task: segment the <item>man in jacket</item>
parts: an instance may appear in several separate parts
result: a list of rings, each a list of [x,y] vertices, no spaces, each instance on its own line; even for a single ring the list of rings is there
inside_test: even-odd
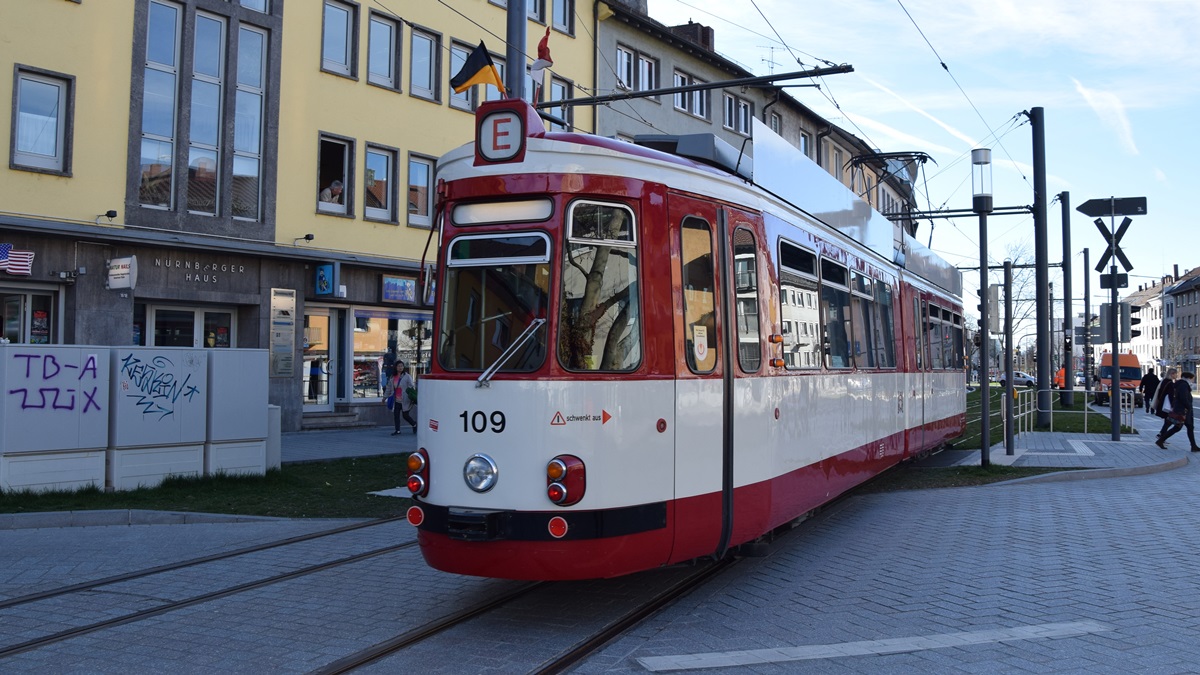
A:
[[[1194,418],[1192,388],[1195,380],[1195,374],[1191,372],[1184,372],[1180,380],[1175,382],[1172,401],[1172,415],[1182,415],[1182,421],[1174,421],[1171,429],[1162,434],[1157,444],[1161,448],[1165,448],[1165,441],[1182,428],[1186,427],[1192,452],[1200,452],[1200,447],[1196,442],[1194,432]],[[1168,418],[1167,422],[1173,422]]]
[[[1153,402],[1155,392],[1159,384],[1159,378],[1152,369],[1143,376],[1139,386],[1139,391],[1143,392],[1143,398],[1146,412],[1152,412]]]

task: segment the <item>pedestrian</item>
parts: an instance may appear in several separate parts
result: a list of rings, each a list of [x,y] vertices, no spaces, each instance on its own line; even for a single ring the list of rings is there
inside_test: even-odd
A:
[[[1171,408],[1175,382],[1179,372],[1177,368],[1169,368],[1157,388],[1153,406],[1156,415],[1164,419],[1163,425],[1156,438],[1156,444],[1161,448],[1166,449],[1163,440],[1164,435],[1173,424],[1168,415]]]
[[[400,421],[402,417],[411,427],[415,435],[418,428],[416,422],[409,413],[414,405],[408,394],[409,389],[415,389],[413,381],[407,370],[405,361],[396,360],[393,376],[389,380],[388,395],[394,396],[393,412],[394,422],[394,430],[392,435],[399,435],[401,431]]]
[[[1163,431],[1160,435],[1160,439],[1157,444],[1161,448],[1165,448],[1165,440],[1186,426],[1191,452],[1200,452],[1200,447],[1196,443],[1194,431],[1194,421],[1192,387],[1195,379],[1195,374],[1191,372],[1184,372],[1181,379],[1174,383],[1172,402],[1172,412],[1167,421],[1172,424],[1172,429]]]
[[[1138,388],[1143,394],[1143,398],[1146,412],[1149,413],[1153,411],[1153,401],[1155,393],[1160,381],[1152,368],[1143,377]]]
[[[318,400],[323,390],[322,383],[323,376],[328,374],[324,367],[322,359],[318,357],[314,359],[310,362],[309,384],[309,394],[308,398],[312,399],[314,402]]]

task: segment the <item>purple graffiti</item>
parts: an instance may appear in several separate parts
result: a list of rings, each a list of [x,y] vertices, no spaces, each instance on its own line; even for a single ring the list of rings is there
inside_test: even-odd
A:
[[[85,413],[93,409],[99,413],[103,410],[96,398],[99,387],[93,386],[89,389],[64,386],[10,388],[7,392],[10,396],[21,395],[21,410],[38,409],[73,411],[82,403],[81,412]],[[97,380],[99,376],[97,358],[94,354],[86,356],[83,365],[64,363],[54,354],[28,353],[12,354],[13,360],[24,359],[25,379],[50,384],[59,379],[78,381],[86,379]],[[82,394],[85,400],[81,400],[77,394]]]

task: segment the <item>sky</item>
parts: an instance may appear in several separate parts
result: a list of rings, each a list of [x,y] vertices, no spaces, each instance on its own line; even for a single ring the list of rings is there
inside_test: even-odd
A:
[[[920,209],[970,209],[972,201],[970,149],[992,148],[992,190],[995,207],[1033,205],[1032,134],[1025,112],[1037,106],[1044,109],[1048,195],[1069,192],[1074,312],[1083,312],[1083,248],[1090,249],[1092,307],[1106,297],[1094,268],[1107,245],[1093,220],[1074,209],[1088,199],[1146,197],[1148,214],[1135,217],[1119,244],[1132,265],[1125,294],[1173,272],[1200,266],[1200,229],[1193,224],[1200,140],[1200,89],[1199,0],[823,0],[649,0],[649,16],[669,26],[694,21],[714,28],[716,51],[760,76],[834,64],[851,64],[855,72],[822,78],[820,88],[789,88],[791,96],[883,152],[920,151],[933,156],[918,179]],[[964,273],[964,304],[973,310],[980,258],[978,217],[921,221],[916,238],[956,266],[977,268]],[[989,264],[1000,265],[1005,258],[1033,263],[1035,247],[1032,215],[995,215],[987,218]],[[1051,264],[1063,260],[1062,207],[1057,201],[1048,204],[1048,253]],[[1050,268],[1055,298],[1062,298],[1062,269]]]

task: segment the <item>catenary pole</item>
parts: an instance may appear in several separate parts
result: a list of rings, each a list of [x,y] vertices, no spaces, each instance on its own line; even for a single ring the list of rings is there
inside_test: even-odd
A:
[[[1039,356],[1037,367],[1037,427],[1042,428],[1050,426],[1050,384],[1051,352],[1048,291],[1049,287],[1048,260],[1045,136],[1044,111],[1042,107],[1032,107],[1029,113],[1033,142],[1034,212],[1037,352]]]
[[[1072,259],[1070,229],[1071,220],[1070,211],[1070,193],[1065,191],[1059,194],[1061,205],[1061,221],[1063,243],[1062,254],[1064,314],[1063,319],[1064,343],[1064,376],[1063,391],[1061,395],[1062,404],[1069,408],[1074,405],[1073,348],[1066,348],[1067,342],[1074,343],[1068,339],[1073,333]]]

